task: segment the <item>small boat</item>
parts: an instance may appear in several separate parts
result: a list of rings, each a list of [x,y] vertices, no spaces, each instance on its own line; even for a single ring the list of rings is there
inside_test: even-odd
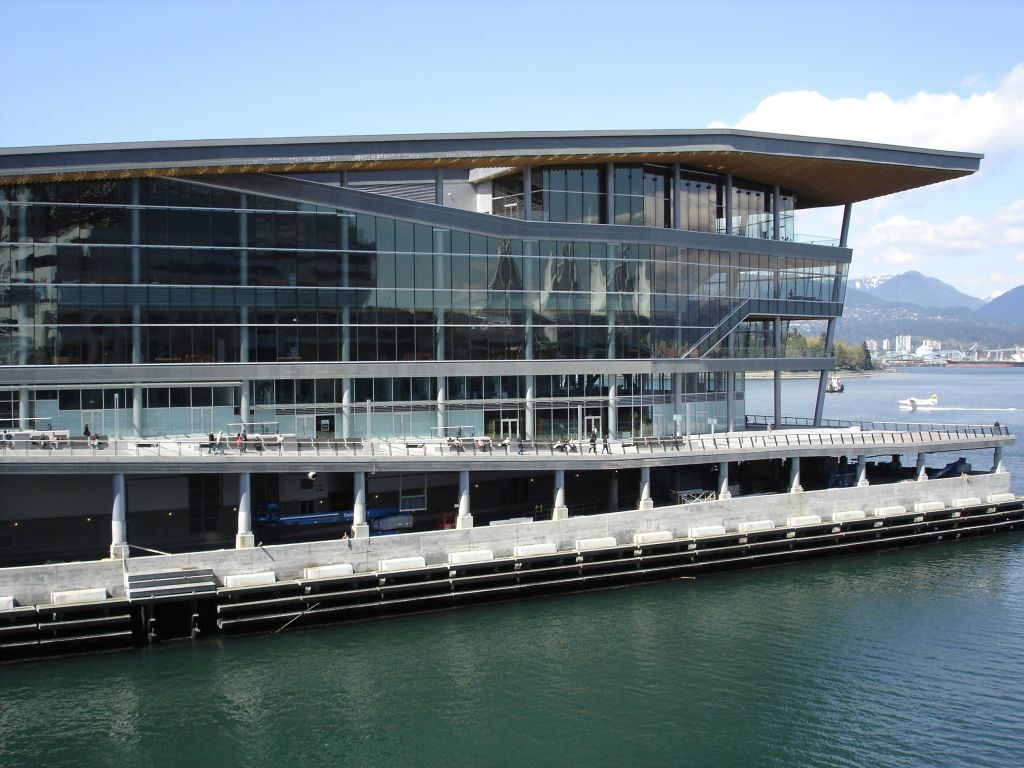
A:
[[[938,396],[934,394],[927,398],[919,398],[911,397],[897,401],[902,410],[915,410],[921,406],[936,406],[938,402]]]
[[[834,373],[829,376],[825,390],[828,393],[840,393],[844,391],[844,386],[840,378],[837,374]]]

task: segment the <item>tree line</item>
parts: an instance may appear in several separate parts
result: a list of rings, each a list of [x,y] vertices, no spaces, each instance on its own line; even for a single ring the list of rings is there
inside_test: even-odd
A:
[[[871,354],[864,341],[859,345],[849,344],[836,340],[833,345],[833,351],[835,356],[837,369],[855,371],[871,370],[874,366]],[[787,355],[797,357],[824,357],[824,337],[804,337],[792,329],[786,341]]]

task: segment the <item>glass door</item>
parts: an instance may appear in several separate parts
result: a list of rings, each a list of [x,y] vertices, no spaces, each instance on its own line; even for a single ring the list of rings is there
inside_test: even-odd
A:
[[[502,418],[500,421],[500,436],[502,439],[507,438],[515,439],[519,434],[519,418]]]

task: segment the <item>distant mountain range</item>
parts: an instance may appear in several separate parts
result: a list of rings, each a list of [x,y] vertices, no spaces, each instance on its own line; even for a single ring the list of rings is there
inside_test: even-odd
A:
[[[939,280],[915,271],[899,274],[852,279],[848,283],[844,313],[837,325],[837,337],[844,342],[858,344],[868,338],[883,339],[908,334],[914,337],[916,342],[923,338],[940,340],[947,345],[968,345],[976,342],[988,347],[1004,347],[1024,343],[1024,285],[1014,288],[989,302],[963,293]]]
[[[855,288],[869,293],[878,298],[897,303],[911,304],[923,307],[936,308],[965,307],[971,310],[976,310],[986,304],[984,300],[965,294],[938,279],[929,277],[915,270],[897,275],[884,275],[851,280],[850,284]]]

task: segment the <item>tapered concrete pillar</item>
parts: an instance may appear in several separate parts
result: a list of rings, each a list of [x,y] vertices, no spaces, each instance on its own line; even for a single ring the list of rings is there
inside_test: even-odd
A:
[[[565,500],[565,485],[564,470],[559,469],[554,472],[554,506],[552,512],[552,520],[568,519],[568,512]]]
[[[617,512],[619,508],[618,502],[619,496],[618,475],[614,472],[609,476],[608,483],[608,493],[607,512]]]
[[[1003,461],[1003,451],[1002,447],[995,447],[993,450],[993,463],[991,471],[993,473],[1002,473],[1006,471]]]
[[[24,430],[31,429],[30,402],[29,389],[22,386],[19,390],[19,398],[18,415],[19,429]]]
[[[239,478],[239,488],[238,511],[236,541],[236,549],[252,548],[255,542],[252,530],[251,509],[251,473],[240,473]]]
[[[113,474],[113,488],[112,521],[110,555],[111,559],[127,559],[129,555],[129,550],[126,539],[126,501],[125,478],[122,473]]]
[[[132,390],[132,428],[133,436],[137,438],[142,437],[143,433],[143,390],[141,386],[135,386]]]
[[[683,414],[683,374],[679,373],[672,374],[673,386],[673,399],[674,416],[681,417]],[[674,420],[674,427],[673,434],[678,437],[681,433],[681,418]]]
[[[866,477],[866,457],[860,454],[857,458],[856,481],[856,487],[865,487],[869,485],[869,483]]]
[[[651,495],[651,488],[650,467],[645,466],[640,469],[640,497],[638,505],[638,509],[652,509],[654,505]]]
[[[242,430],[246,432],[246,426],[249,422],[251,412],[250,397],[250,382],[247,380],[242,380],[240,384],[240,420],[242,423]]]
[[[352,379],[348,377],[342,378],[342,413],[341,436],[349,439],[352,435]]]
[[[919,481],[927,480],[928,478],[926,471],[926,461],[927,453],[918,453],[915,469],[915,479]]]
[[[445,427],[447,426],[446,405],[445,377],[437,377],[436,382],[436,422],[438,437],[441,438],[445,436]]]
[[[723,500],[732,498],[729,489],[729,466],[728,462],[721,462],[719,465],[718,492],[718,499]]]
[[[524,433],[527,440],[531,441],[535,440],[536,413],[535,398],[535,375],[526,375],[525,410],[525,418]]]
[[[606,431],[611,439],[616,439],[618,430],[617,423],[617,377],[610,377],[612,381],[608,388],[608,402],[607,413],[608,425]]]
[[[789,460],[790,464],[789,493],[799,493],[803,491],[800,478],[800,457],[793,457]]]
[[[353,516],[352,534],[353,538],[367,538],[369,535],[369,528],[366,521],[366,479],[365,472],[355,472],[353,477],[354,483]]]
[[[466,469],[459,472],[459,483],[458,514],[456,522],[456,529],[473,528],[473,518],[470,511],[470,494],[469,473]]]

